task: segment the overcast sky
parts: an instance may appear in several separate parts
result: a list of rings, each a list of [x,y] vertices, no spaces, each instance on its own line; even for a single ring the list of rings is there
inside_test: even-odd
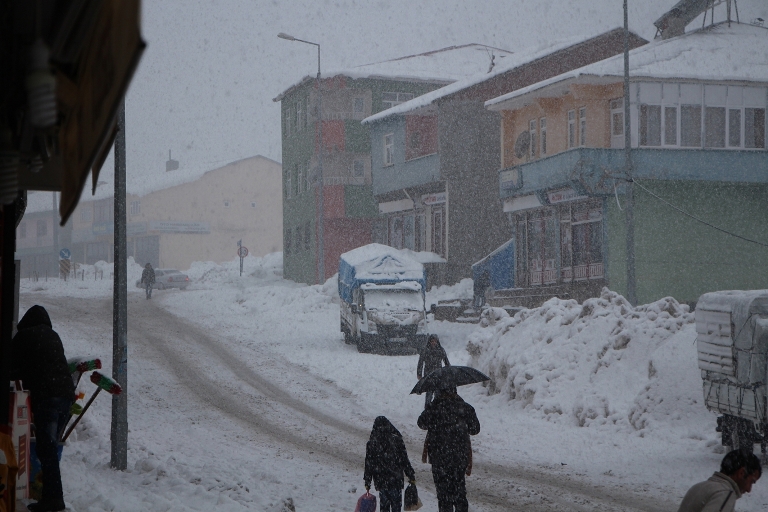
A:
[[[622,0],[388,0],[384,1],[324,0],[143,0],[142,33],[148,45],[126,98],[128,186],[164,171],[169,149],[180,163],[180,172],[212,169],[238,159],[259,154],[281,161],[279,104],[271,99],[302,77],[316,73],[316,47],[276,38],[279,31],[322,44],[322,70],[330,71],[454,45],[480,43],[513,51],[550,44],[560,39],[592,35],[623,24]],[[656,34],[652,22],[675,4],[675,0],[630,0],[630,28],[650,40]],[[742,22],[761,17],[768,20],[768,3],[763,0],[738,0]],[[109,158],[102,171],[103,180],[112,183],[113,161]],[[720,6],[716,18],[724,18],[724,6]]]

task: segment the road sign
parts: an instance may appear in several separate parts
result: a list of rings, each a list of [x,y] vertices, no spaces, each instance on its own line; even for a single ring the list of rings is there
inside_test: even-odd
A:
[[[60,250],[59,255],[60,259],[66,260],[70,259],[71,255],[71,251],[67,248],[64,248]]]
[[[248,254],[249,250],[248,252],[248,248],[243,246],[238,249],[238,256],[241,258],[245,258]]]

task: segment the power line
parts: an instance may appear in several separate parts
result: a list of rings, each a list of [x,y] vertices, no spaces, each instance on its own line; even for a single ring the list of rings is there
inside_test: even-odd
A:
[[[696,221],[728,235],[738,238],[745,241],[759,245],[764,247],[768,247],[768,244],[741,236],[714,225],[687,212],[664,199],[647,189],[636,180],[632,180],[637,186],[653,197],[688,217]]]

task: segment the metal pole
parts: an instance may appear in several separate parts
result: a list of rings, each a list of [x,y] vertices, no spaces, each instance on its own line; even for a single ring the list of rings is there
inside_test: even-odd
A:
[[[318,205],[319,209],[318,228],[318,284],[322,284],[325,280],[324,269],[324,186],[323,161],[322,114],[322,90],[321,79],[320,56],[320,44],[317,45],[318,55],[318,70],[316,79],[318,91],[318,102],[317,117],[319,125],[318,134],[319,141],[318,148],[319,186],[319,196]]]
[[[19,215],[19,197],[16,201],[2,206],[2,235],[0,278],[0,302],[2,306],[0,310],[0,382],[4,382],[6,386],[10,380],[10,352],[13,329],[14,314],[17,307],[15,290],[16,282],[16,266],[14,261],[16,244],[16,225]],[[9,397],[8,388],[6,387],[0,393],[0,424],[7,425],[9,420]]]
[[[52,194],[52,206],[53,212],[52,221],[53,227],[52,225],[53,233],[52,231],[53,239],[53,260],[54,266],[58,268],[56,271],[61,278],[61,274],[59,260],[59,224],[56,220],[58,213],[57,196],[57,192],[53,191]]]
[[[124,471],[127,467],[127,339],[127,299],[126,214],[126,146],[125,123],[125,103],[124,98],[118,112],[118,132],[116,137],[114,151],[115,173],[114,202],[114,265],[113,310],[113,365],[112,376],[125,392],[112,396],[111,449],[111,468]]]
[[[626,205],[625,209],[626,241],[627,258],[626,262],[627,272],[627,300],[633,305],[637,304],[635,265],[634,222],[634,197],[632,173],[631,150],[630,88],[629,73],[629,43],[628,10],[627,0],[623,1],[624,12],[624,128],[625,170],[627,181]]]

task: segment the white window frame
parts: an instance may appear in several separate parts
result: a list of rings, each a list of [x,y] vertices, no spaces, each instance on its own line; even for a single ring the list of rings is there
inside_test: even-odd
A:
[[[403,103],[409,101],[415,97],[414,93],[394,92],[388,92],[382,92],[382,100],[383,108],[387,109]],[[385,99],[385,95],[389,95],[388,98],[390,99]]]
[[[610,100],[609,106],[610,112],[610,124],[611,148],[624,148],[624,102],[623,98],[618,98],[616,99]],[[614,121],[617,119],[617,115],[620,119],[620,133],[615,133],[614,129],[616,125]]]
[[[579,147],[586,147],[586,130],[587,126],[586,113],[586,107],[579,107]]]
[[[567,113],[567,143],[568,149],[574,148],[576,145],[576,125],[575,110],[569,110]]]
[[[141,208],[140,210],[141,202],[139,201],[131,201],[130,206],[130,215],[137,215],[141,213]]]
[[[303,98],[296,102],[296,132],[301,131],[304,127],[303,117],[304,115],[304,111],[303,106],[304,100]]]
[[[285,192],[286,199],[291,199],[292,195],[292,172],[290,167],[286,166]]]
[[[364,160],[360,159],[355,159],[353,162],[351,175],[355,178],[365,178],[365,164]],[[360,168],[360,172],[358,175],[358,163]]]
[[[383,139],[384,161],[384,166],[390,166],[394,164],[394,153],[393,155],[394,147],[394,133],[389,133],[384,135]]]
[[[537,121],[538,120],[534,119],[529,121],[530,147],[530,158],[535,159],[536,157],[538,141],[537,140]]]
[[[540,156],[544,157],[547,153],[547,134],[546,121],[546,117],[542,117],[539,121],[540,143]]]

